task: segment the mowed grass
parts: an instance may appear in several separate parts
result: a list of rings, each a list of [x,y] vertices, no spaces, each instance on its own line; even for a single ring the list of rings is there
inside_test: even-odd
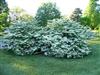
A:
[[[100,39],[96,39],[98,40],[93,40],[89,42],[92,52],[90,55],[85,57],[81,59],[62,59],[50,57],[46,57],[41,55],[29,56],[20,57],[22,56],[16,56],[7,52],[4,52],[0,51],[0,75],[100,75]]]

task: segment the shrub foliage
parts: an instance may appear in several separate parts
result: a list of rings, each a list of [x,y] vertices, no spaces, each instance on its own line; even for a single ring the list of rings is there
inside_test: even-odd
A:
[[[55,19],[57,20],[52,20],[48,22],[47,27],[38,27],[37,22],[38,21],[28,22],[24,22],[20,21],[13,23],[15,25],[10,26],[9,30],[8,35],[5,36],[6,41],[7,40],[6,44],[8,45],[7,49],[10,51],[11,51],[18,55],[29,55],[41,53],[47,56],[62,57],[71,58],[75,58],[82,57],[89,54],[91,51],[89,49],[87,44],[86,43],[85,38],[86,40],[88,36],[86,35],[90,35],[90,30],[85,27],[82,26],[75,22],[63,19]]]

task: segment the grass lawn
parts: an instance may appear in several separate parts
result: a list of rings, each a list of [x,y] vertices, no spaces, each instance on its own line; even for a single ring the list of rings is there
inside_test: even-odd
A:
[[[91,49],[92,47],[92,51],[91,55],[85,57],[81,59],[62,59],[50,57],[40,56],[42,55],[28,56],[22,57],[13,55],[6,52],[4,52],[0,51],[0,75],[100,75],[100,39],[98,40],[93,40],[89,42],[90,44]]]

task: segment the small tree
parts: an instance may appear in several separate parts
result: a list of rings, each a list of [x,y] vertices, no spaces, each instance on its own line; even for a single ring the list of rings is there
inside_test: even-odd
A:
[[[48,20],[51,20],[56,18],[60,18],[60,12],[56,6],[56,4],[49,3],[45,3],[40,7],[39,8],[37,11],[36,18],[38,22],[38,24],[43,25],[41,26],[46,26]]]
[[[78,22],[80,22],[80,19],[82,14],[82,10],[79,8],[75,8],[75,9],[72,13],[70,17],[71,20]]]

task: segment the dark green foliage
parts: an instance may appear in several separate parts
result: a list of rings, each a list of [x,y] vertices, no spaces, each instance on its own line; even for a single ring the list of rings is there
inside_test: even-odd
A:
[[[60,12],[56,6],[56,4],[50,3],[45,3],[40,7],[39,7],[37,11],[36,18],[38,22],[39,25],[46,26],[47,25],[47,21],[50,20],[57,18],[58,18],[62,17],[60,16]]]
[[[7,4],[5,0],[0,0],[0,31],[1,31],[5,28],[3,27],[7,27],[8,23],[7,25],[8,12],[8,8]]]
[[[85,26],[89,26],[91,22],[89,18],[90,17],[84,16],[86,17],[81,17],[80,22],[81,24]]]
[[[8,13],[8,6],[5,0],[0,0],[0,14],[3,12]]]

